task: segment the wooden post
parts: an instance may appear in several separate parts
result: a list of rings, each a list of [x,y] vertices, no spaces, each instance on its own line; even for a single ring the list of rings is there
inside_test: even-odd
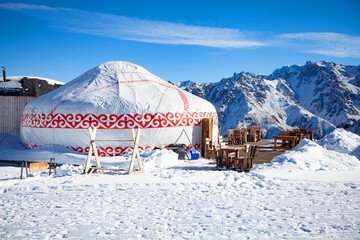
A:
[[[94,152],[94,154],[96,162],[96,166],[97,168],[101,168],[101,164],[99,159],[98,152],[96,144],[96,134],[97,130],[98,129],[89,127],[88,129],[89,131],[90,139],[89,150],[85,166],[85,174],[88,173],[89,170],[91,165],[91,157]]]
[[[138,170],[135,172],[143,172],[143,167],[139,151],[138,146],[140,135],[141,129],[138,129],[136,134],[134,129],[132,129],[132,134],[134,145],[133,153],[131,159],[130,165],[128,173],[134,173],[134,162],[136,157],[138,165]]]
[[[27,176],[28,178],[29,173],[28,166],[28,162],[24,160],[23,159],[21,166],[21,170],[20,179],[24,179],[23,175],[23,171],[25,167],[26,178]]]
[[[136,133],[134,129],[131,129],[132,136],[132,140],[118,140],[104,139],[100,139],[96,140],[96,128],[93,128],[89,127],[88,130],[89,130],[90,138],[89,150],[86,161],[85,165],[84,174],[88,173],[91,168],[91,160],[92,154],[94,154],[96,162],[96,166],[95,170],[103,170],[105,169],[101,169],[101,165],[99,157],[97,148],[96,141],[117,142],[133,142],[133,151],[128,171],[129,175],[130,173],[134,173],[134,162],[136,158],[138,165],[138,170],[135,171],[138,172],[144,172],[143,170],[143,166],[140,155],[138,146],[139,142],[141,129],[138,129]]]
[[[232,129],[228,129],[227,135],[228,139],[228,145],[233,145],[233,140],[234,130]]]
[[[213,119],[211,118],[203,118],[202,121],[202,137],[201,148],[202,156],[205,157],[206,153],[206,138],[210,139],[209,140],[209,143],[212,147],[213,141],[212,135],[213,123]]]
[[[310,140],[314,140],[314,137],[313,130],[311,129],[309,130]]]
[[[274,148],[272,149],[277,150],[277,144],[278,136],[274,136],[273,139],[274,137]]]
[[[221,128],[218,124],[218,142],[220,147],[222,142],[223,139],[221,135]]]
[[[261,127],[258,127],[257,129],[258,141],[261,141]]]

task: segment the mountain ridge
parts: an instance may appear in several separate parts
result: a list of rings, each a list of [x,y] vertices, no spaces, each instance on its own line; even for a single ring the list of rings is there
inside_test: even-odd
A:
[[[194,94],[204,98],[214,104],[218,112],[222,134],[226,135],[226,128],[245,127],[258,125],[262,126],[265,137],[271,137],[286,129],[297,128],[313,128],[317,137],[321,137],[337,127],[349,130],[360,135],[360,90],[359,86],[360,78],[360,66],[345,65],[322,61],[316,62],[307,62],[302,66],[297,65],[285,66],[275,70],[269,76],[259,75],[249,72],[234,73],[232,77],[222,78],[219,82],[199,84],[188,80],[175,85]]]

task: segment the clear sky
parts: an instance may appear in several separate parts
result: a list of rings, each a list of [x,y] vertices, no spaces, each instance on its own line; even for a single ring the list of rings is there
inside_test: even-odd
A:
[[[322,60],[351,65],[360,65],[360,0],[282,1],[278,0],[266,1],[230,1],[160,0],[145,1],[132,0],[124,1],[56,0],[40,1],[7,1],[0,0],[0,65],[7,67],[8,75],[28,75],[45,77],[67,82],[91,68],[104,62],[117,60],[128,61],[141,65],[156,75],[174,82],[189,80],[197,82],[212,82],[231,76],[235,72],[248,71],[260,74],[269,74],[280,66],[296,64],[303,65],[307,61],[317,61]]]

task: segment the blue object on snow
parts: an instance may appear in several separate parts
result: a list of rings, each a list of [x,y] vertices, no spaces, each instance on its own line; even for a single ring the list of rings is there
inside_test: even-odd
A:
[[[199,159],[200,154],[201,153],[195,150],[190,150],[191,158],[191,160],[195,160]]]

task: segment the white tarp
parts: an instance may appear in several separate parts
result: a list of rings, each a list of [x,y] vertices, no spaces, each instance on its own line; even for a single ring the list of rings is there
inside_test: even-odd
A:
[[[139,143],[142,149],[151,148],[157,146],[161,147],[173,143],[182,143],[198,147],[201,143],[201,118],[214,118],[213,138],[216,143],[218,139],[218,121],[215,107],[209,102],[183,90],[152,74],[140,66],[126,62],[107,62],[87,72],[61,87],[30,102],[24,109],[21,130],[21,139],[25,146],[32,147],[41,145],[54,144],[66,146],[84,153],[89,144],[88,126],[98,127],[97,139],[131,139],[130,128],[143,128]],[[131,143],[121,142],[99,142],[100,154],[104,156],[118,155],[128,150]]]

